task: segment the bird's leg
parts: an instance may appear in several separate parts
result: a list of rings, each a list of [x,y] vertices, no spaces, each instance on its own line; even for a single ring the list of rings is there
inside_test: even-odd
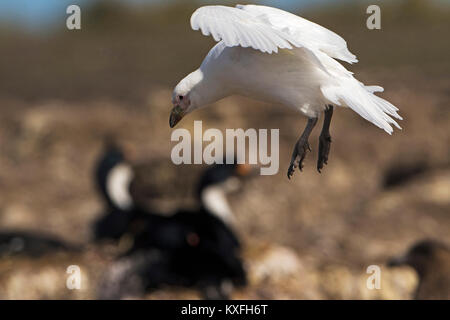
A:
[[[324,112],[324,121],[321,133],[319,139],[319,152],[318,156],[317,169],[320,173],[322,168],[324,164],[327,164],[328,158],[329,153],[331,145],[331,138],[329,130],[330,125],[333,113],[333,105],[328,105]]]
[[[311,151],[309,144],[308,139],[313,129],[317,122],[318,118],[308,118],[308,122],[306,127],[296,144],[293,151],[290,165],[287,174],[288,178],[290,179],[294,172],[296,167],[299,167],[299,170],[302,171],[303,165],[302,163],[305,157],[308,150]]]

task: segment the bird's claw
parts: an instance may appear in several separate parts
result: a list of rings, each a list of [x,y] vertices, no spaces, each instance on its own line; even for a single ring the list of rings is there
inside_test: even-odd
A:
[[[298,167],[301,172],[303,168],[303,162],[305,158],[307,151],[311,151],[310,145],[309,145],[308,141],[306,141],[302,143],[298,143],[294,149],[290,165],[288,169],[287,175],[288,179],[290,179],[294,173],[296,168]]]
[[[318,156],[317,169],[320,174],[322,169],[325,163],[326,166],[328,163],[328,156],[330,151],[331,143],[331,138],[328,134],[328,136],[323,136],[321,135],[319,139],[319,152]]]

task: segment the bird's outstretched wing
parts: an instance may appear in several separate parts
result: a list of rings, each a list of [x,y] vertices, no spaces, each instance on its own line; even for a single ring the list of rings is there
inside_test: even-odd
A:
[[[270,25],[276,30],[289,34],[292,38],[303,43],[310,49],[314,49],[319,50],[334,58],[351,63],[359,62],[355,56],[348,50],[346,41],[341,37],[335,33],[319,25],[291,13],[275,8],[257,5],[237,5],[237,8],[245,11],[251,14],[259,20],[265,22]]]
[[[333,32],[321,26],[288,12],[278,9],[264,6],[252,5],[237,5],[237,8],[222,6],[205,6],[196,10],[191,17],[191,25],[194,30],[201,30],[204,35],[212,35],[216,41],[223,40],[228,47],[236,46],[249,47],[268,53],[278,52],[278,48],[285,49],[291,49],[295,47],[303,47],[312,51],[320,50],[331,57],[350,62],[357,62],[356,57],[348,51],[345,40]]]
[[[235,46],[250,47],[267,53],[278,52],[278,48],[282,48],[293,49],[292,44],[296,47],[301,47],[306,46],[300,40],[296,40],[287,33],[276,29],[259,18],[252,13],[236,8],[224,6],[205,6],[196,10],[191,17],[191,25],[194,30],[201,30],[204,35],[212,35],[217,42],[221,40],[229,47]]]

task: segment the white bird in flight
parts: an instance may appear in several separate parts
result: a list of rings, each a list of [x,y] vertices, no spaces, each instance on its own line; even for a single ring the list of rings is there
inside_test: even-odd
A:
[[[287,175],[290,179],[297,167],[302,170],[302,163],[309,148],[308,138],[321,113],[324,112],[324,122],[319,141],[319,156],[317,166],[319,172],[327,162],[331,141],[329,129],[334,106],[349,107],[365,119],[391,134],[393,130],[392,124],[401,129],[393,118],[402,119],[397,113],[398,108],[373,93],[383,91],[382,87],[365,85],[353,77],[353,73],[349,71],[335,59],[351,63],[357,62],[356,56],[349,51],[345,40],[335,33],[317,24],[285,11],[271,7],[255,5],[239,5],[235,7],[219,6],[205,6],[196,10],[191,17],[191,25],[194,30],[200,29],[204,35],[211,35],[218,42],[209,52],[199,68],[188,75],[178,83],[173,92],[172,100],[173,106],[169,122],[173,128],[183,116],[202,106],[212,103],[230,95],[237,94],[268,102],[284,105],[305,115],[308,119],[307,126],[295,145]]]

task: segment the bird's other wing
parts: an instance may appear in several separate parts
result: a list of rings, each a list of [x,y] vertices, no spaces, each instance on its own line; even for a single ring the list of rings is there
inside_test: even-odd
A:
[[[205,6],[196,10],[191,17],[191,27],[195,30],[201,30],[204,35],[212,35],[217,42],[221,40],[229,47],[237,46],[250,47],[254,49],[269,53],[278,52],[278,48],[287,49],[293,49],[292,44],[296,47],[306,47],[300,39],[296,39],[289,34],[285,32],[278,30],[257,17],[253,13],[231,7],[221,6]]]
[[[237,5],[237,8],[249,13],[256,19],[270,25],[276,30],[288,34],[291,38],[301,42],[305,46],[312,50],[319,50],[334,58],[351,63],[358,62],[355,55],[348,50],[346,41],[341,37],[335,33],[319,25],[291,13],[275,8],[257,5]]]

